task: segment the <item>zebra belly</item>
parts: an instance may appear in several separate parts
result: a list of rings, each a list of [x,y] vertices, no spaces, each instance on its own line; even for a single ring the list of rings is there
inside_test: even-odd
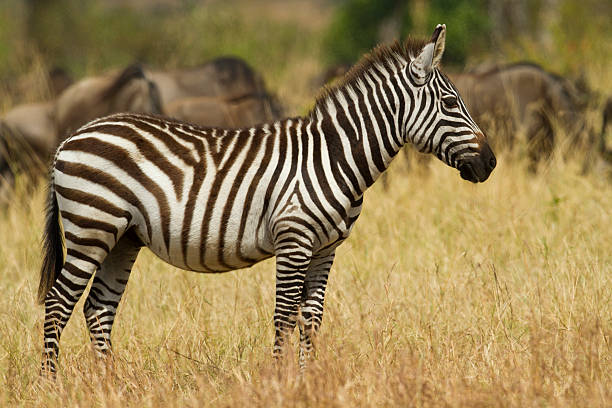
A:
[[[154,254],[167,263],[180,269],[203,273],[221,273],[249,267],[261,261],[269,258],[273,256],[273,254],[268,254],[249,261],[245,261],[237,258],[230,261],[227,261],[222,264],[215,258],[204,258],[203,262],[193,263],[186,263],[182,257],[174,257],[162,251],[157,251],[150,247],[150,248]]]
[[[220,244],[219,236],[208,236],[206,242],[199,247],[188,247],[186,257],[182,251],[166,251],[159,245],[155,244],[156,238],[148,247],[158,257],[168,263],[178,268],[197,272],[208,273],[215,273],[226,272],[251,266],[274,255],[270,252],[265,252],[258,250],[254,240],[249,240],[243,241],[239,244],[236,242]]]
[[[171,216],[169,231],[169,241],[165,242],[163,229],[158,225],[152,225],[153,232],[150,242],[144,241],[151,250],[161,259],[179,268],[199,272],[224,272],[246,267],[273,256],[273,246],[266,228],[258,222],[262,217],[263,206],[255,205],[247,215],[242,213],[244,203],[237,203],[234,210],[209,209],[200,214],[196,210],[191,223],[185,221],[185,208],[176,208],[176,217]],[[144,228],[139,228],[142,236],[145,232]],[[217,202],[215,207],[224,208]]]

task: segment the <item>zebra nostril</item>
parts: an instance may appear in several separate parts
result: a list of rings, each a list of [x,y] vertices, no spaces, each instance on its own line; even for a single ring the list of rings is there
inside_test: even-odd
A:
[[[494,169],[496,166],[496,159],[495,157],[491,157],[489,161],[489,165],[491,169]]]

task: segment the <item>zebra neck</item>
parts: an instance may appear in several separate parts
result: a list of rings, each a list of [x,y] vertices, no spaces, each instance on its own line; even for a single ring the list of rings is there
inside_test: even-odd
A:
[[[327,96],[323,104],[319,103],[307,121],[312,133],[323,140],[331,153],[330,160],[335,163],[344,178],[350,180],[348,184],[356,195],[362,195],[388,167],[405,142],[401,131],[398,112],[392,108],[394,101],[389,95],[384,95],[384,89],[374,91],[370,88],[365,88],[365,83],[357,83],[362,89],[350,87],[339,89]]]

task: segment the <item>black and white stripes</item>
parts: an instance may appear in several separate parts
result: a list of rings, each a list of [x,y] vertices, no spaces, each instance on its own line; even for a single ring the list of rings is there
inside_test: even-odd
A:
[[[419,150],[432,153],[461,171],[461,176],[474,182],[485,181],[495,165],[495,158],[450,81],[436,69],[443,50],[445,27],[438,26],[431,41],[379,47],[357,65],[340,85],[323,93],[308,117],[289,119],[248,129],[207,129],[156,117],[122,114],[99,119],[81,128],[58,148],[51,176],[45,257],[38,294],[46,309],[43,369],[55,370],[61,332],[92,275],[95,279],[83,310],[96,349],[102,354],[110,348],[110,334],[115,313],[139,250],[144,245],[166,262],[184,269],[202,272],[223,272],[248,266],[276,255],[275,354],[281,354],[284,341],[298,323],[300,330],[300,361],[303,365],[312,350],[312,338],[321,323],[325,290],[336,247],[347,238],[361,210],[364,192],[381,174],[404,144],[411,141]],[[57,226],[60,217],[64,228],[63,236]],[[66,258],[61,252],[62,239],[66,248]]]

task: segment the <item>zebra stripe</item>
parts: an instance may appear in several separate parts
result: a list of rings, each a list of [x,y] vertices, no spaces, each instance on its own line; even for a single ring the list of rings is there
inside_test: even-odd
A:
[[[178,268],[214,274],[245,267],[276,255],[275,354],[280,355],[286,338],[299,322],[300,334],[300,364],[304,364],[312,350],[312,339],[321,323],[325,290],[336,247],[347,238],[362,209],[364,191],[375,182],[405,143],[410,142],[422,151],[433,153],[449,165],[459,168],[463,177],[473,181],[485,181],[496,163],[482,133],[470,117],[451,82],[433,64],[439,56],[427,57],[444,39],[444,27],[438,26],[431,42],[411,42],[378,48],[351,71],[343,83],[323,93],[308,117],[287,119],[246,129],[203,128],[158,117],[122,113],[93,121],[81,128],[58,147],[51,176],[46,241],[46,256],[41,275],[40,296],[46,307],[43,369],[55,371],[60,334],[90,278],[96,274],[83,311],[95,348],[101,355],[110,350],[110,335],[115,314],[139,250],[145,245],[160,258]],[[62,239],[67,250],[64,260],[56,248]],[[64,227],[63,236],[55,226],[60,216]],[[413,69],[427,77],[412,75]]]

